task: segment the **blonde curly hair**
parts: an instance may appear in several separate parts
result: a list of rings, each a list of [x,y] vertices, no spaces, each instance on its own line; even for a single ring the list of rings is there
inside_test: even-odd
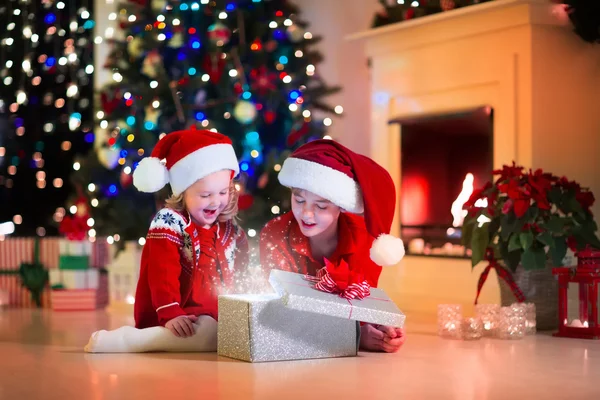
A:
[[[232,179],[229,186],[229,199],[228,203],[218,217],[218,221],[221,222],[232,221],[236,226],[238,221],[237,215],[238,213],[238,200],[239,194],[234,181]],[[165,200],[165,206],[177,212],[184,212],[186,209],[183,192],[182,194],[175,195],[171,194],[170,197]]]

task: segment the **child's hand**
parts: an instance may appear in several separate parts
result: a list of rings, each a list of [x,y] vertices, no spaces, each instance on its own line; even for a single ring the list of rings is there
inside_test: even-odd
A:
[[[197,321],[198,317],[194,315],[189,315],[185,316],[180,316],[172,319],[168,321],[164,326],[171,331],[175,336],[183,338],[193,336],[194,332],[193,322]]]
[[[405,341],[405,331],[401,328],[396,328],[378,325],[364,324],[361,328],[361,338],[360,345],[361,349],[373,351],[382,351],[390,353],[398,351]]]

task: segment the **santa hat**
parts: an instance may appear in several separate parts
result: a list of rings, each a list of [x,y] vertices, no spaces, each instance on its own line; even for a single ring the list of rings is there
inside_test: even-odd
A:
[[[152,193],[161,189],[169,182],[173,192],[176,196],[182,193],[198,180],[212,173],[222,170],[232,170],[232,178],[239,173],[238,161],[230,139],[222,134],[206,130],[198,130],[194,127],[189,130],[172,132],[159,140],[149,157],[142,159],[133,174],[133,184],[139,191]]]
[[[350,213],[364,214],[366,228],[375,239],[370,250],[370,258],[380,266],[396,265],[403,257],[405,252],[402,240],[389,234],[396,207],[396,196],[394,183],[388,172],[370,158],[356,153],[332,140],[315,140],[300,147],[284,162],[278,177],[281,184],[288,187],[307,190],[330,201]]]

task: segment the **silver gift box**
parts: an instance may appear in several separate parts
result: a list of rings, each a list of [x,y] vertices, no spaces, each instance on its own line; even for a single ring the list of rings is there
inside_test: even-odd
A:
[[[309,359],[357,356],[360,333],[359,324],[355,321],[309,312],[294,310],[286,307],[278,294],[262,294],[258,295],[219,295],[218,304],[218,355],[250,362],[262,362]]]
[[[314,288],[314,284],[304,279],[304,275],[280,270],[272,270],[269,279],[269,283],[281,297],[281,301],[287,308],[299,311],[303,311],[369,323],[401,328],[405,321],[405,316],[383,290],[375,288],[371,288],[369,296],[361,300],[348,300],[337,295],[320,291]]]

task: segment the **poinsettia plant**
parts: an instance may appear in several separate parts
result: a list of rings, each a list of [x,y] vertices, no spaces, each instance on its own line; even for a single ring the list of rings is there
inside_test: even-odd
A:
[[[600,248],[600,241],[596,235],[597,227],[590,209],[595,200],[593,193],[565,177],[559,177],[541,170],[526,170],[513,162],[512,166],[504,165],[501,170],[492,171],[497,178],[474,192],[463,208],[468,212],[462,228],[463,244],[471,248],[473,267],[485,259],[500,261],[514,273],[519,263],[525,270],[540,269],[545,267],[549,259],[554,266],[561,266],[568,248],[577,251],[589,246]]]

